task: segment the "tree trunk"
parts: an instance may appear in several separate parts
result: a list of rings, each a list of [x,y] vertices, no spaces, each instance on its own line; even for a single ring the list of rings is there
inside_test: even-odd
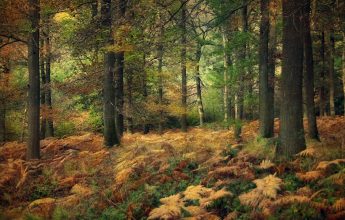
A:
[[[319,140],[317,125],[315,112],[314,93],[314,78],[313,57],[313,53],[312,40],[310,30],[310,0],[305,0],[306,3],[304,7],[304,56],[305,68],[303,80],[304,87],[304,92],[306,111],[308,122],[308,134],[311,139]]]
[[[163,79],[162,75],[163,61],[163,56],[164,52],[163,41],[164,28],[161,24],[160,26],[160,33],[158,46],[157,50],[158,60],[158,75],[159,79],[158,92],[158,101],[160,108],[159,114],[158,131],[161,135],[163,132]]]
[[[321,37],[321,48],[320,52],[321,58],[321,66],[322,66],[320,74],[320,78],[319,93],[319,108],[320,116],[326,116],[326,104],[325,85],[325,45],[325,34],[326,33],[322,32]]]
[[[329,53],[328,59],[329,75],[329,96],[330,114],[331,116],[335,116],[335,81],[334,76],[335,78],[334,68],[334,64],[335,46],[334,33],[332,32],[328,35],[327,39],[328,43],[327,42]]]
[[[239,90],[235,98],[237,97],[237,101],[235,101],[236,106],[235,111],[235,118],[238,120],[242,120],[244,117],[244,104],[245,76],[246,76],[248,72],[248,68],[244,65],[243,68],[243,72],[244,73],[240,74],[239,81]],[[248,6],[244,6],[242,10],[242,30],[245,35],[248,31]],[[240,51],[240,60],[244,63],[246,62],[247,54],[247,43],[248,42],[244,41],[242,51]]]
[[[5,101],[1,96],[0,103],[0,143],[5,142],[6,140],[6,108]]]
[[[126,118],[127,116],[127,132],[131,134],[132,134],[134,130],[133,125],[133,114],[132,116],[133,106],[132,93],[133,87],[132,89],[133,78],[132,73],[128,73],[130,74],[127,74],[127,99],[128,101]],[[146,123],[144,126],[145,127]]]
[[[200,70],[200,61],[202,53],[202,47],[200,43],[197,44],[196,57],[196,73],[195,77],[196,81],[197,99],[197,103],[199,116],[199,122],[200,126],[203,126],[204,122],[204,111],[202,99],[202,92]]]
[[[5,96],[4,98],[3,94],[1,90],[0,99],[0,143],[5,142],[6,140],[6,105]],[[0,76],[0,81],[1,79],[1,74]]]
[[[343,85],[344,101],[343,100],[344,104],[343,102],[344,108],[344,116],[345,114],[345,34],[344,31],[342,35],[343,37],[343,41],[342,56],[342,72],[343,76],[342,74]]]
[[[41,103],[41,108],[44,110],[46,106],[46,87],[46,77],[44,61],[45,60],[44,55],[44,38],[40,40],[41,46],[40,44],[41,49],[40,54],[40,65],[41,83],[41,95],[40,99]],[[44,139],[46,135],[46,126],[47,122],[46,117],[46,113],[47,112],[43,111],[43,115],[41,112],[41,116],[40,135],[40,139]]]
[[[28,101],[28,136],[26,158],[29,159],[40,159],[40,131],[39,127],[40,121],[40,82],[39,59],[39,22],[40,18],[39,9],[39,0],[27,0],[30,7],[29,12],[30,27],[32,31],[29,33],[28,46],[28,62],[29,78]]]
[[[103,84],[103,110],[104,132],[104,146],[111,147],[119,143],[115,127],[115,109],[114,105],[115,101],[114,77],[115,53],[112,51],[106,51],[104,55],[104,61]],[[112,46],[113,42],[112,34],[111,9],[111,0],[103,0],[101,9],[102,21],[102,26],[108,33],[108,40],[107,44]]]
[[[143,84],[142,82],[143,88],[143,94],[144,100],[147,100],[148,96],[147,81],[147,75],[145,67],[146,67],[146,56],[144,52],[143,59],[143,65],[142,69],[143,73]],[[143,132],[144,134],[148,134],[150,130],[149,124],[148,124],[146,120],[145,121],[143,127]]]
[[[181,49],[181,55],[180,53],[181,59],[181,76],[182,80],[181,87],[181,102],[182,112],[180,120],[181,125],[181,129],[183,132],[187,132],[187,82],[186,61],[186,45],[187,41],[186,34],[186,5],[187,3],[182,0],[181,0],[181,4],[183,4],[181,11],[181,19],[180,23],[181,33],[181,38],[180,43],[182,48]]]
[[[115,99],[116,121],[115,119],[117,133],[119,140],[122,136],[124,131],[124,117],[123,113],[124,99],[124,64],[124,60],[125,56],[124,51],[121,51],[116,54],[116,63],[115,84]],[[126,0],[120,0],[119,7],[119,19],[121,20],[125,19],[126,5]]]
[[[281,97],[280,120],[280,144],[277,149],[277,157],[288,158],[305,149],[306,145],[305,142],[303,124],[302,87],[303,65],[303,24],[302,20],[303,16],[302,9],[304,3],[299,0],[283,0],[283,53],[281,83]]]
[[[224,69],[223,78],[224,84],[223,95],[224,115],[224,121],[227,122],[230,120],[231,116],[231,112],[229,96],[229,85],[228,79],[229,65],[231,65],[231,62],[229,54],[227,52],[227,44],[228,42],[226,30],[224,27],[222,31],[223,47],[223,61]]]
[[[47,125],[46,136],[49,137],[53,137],[54,135],[54,131],[52,105],[52,99],[51,80],[51,48],[50,37],[50,33],[49,28],[50,22],[48,19],[47,25],[46,36],[45,40],[46,56],[46,93],[45,98],[46,96],[46,102],[45,100],[48,110],[49,108],[49,113],[47,119]]]
[[[269,41],[269,11],[268,7],[269,5],[268,0],[261,0],[261,12],[260,35],[260,48],[259,55],[260,53],[259,66],[260,72],[259,85],[259,103],[260,135],[265,138],[269,138],[274,135],[273,131],[274,125],[274,93],[273,95],[274,90],[273,87],[274,87],[272,78],[271,74],[269,77],[269,68],[268,64],[269,58],[269,49],[268,45]]]
[[[10,71],[6,64],[4,64],[4,71],[2,75],[0,72],[0,143],[1,143],[6,141],[6,109],[7,95],[6,89],[8,86],[8,82],[7,78]]]

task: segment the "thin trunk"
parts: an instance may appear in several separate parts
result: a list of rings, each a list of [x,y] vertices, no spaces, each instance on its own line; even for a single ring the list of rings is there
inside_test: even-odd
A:
[[[275,80],[276,58],[277,34],[276,31],[277,33],[276,21],[278,17],[278,9],[277,9],[279,2],[278,4],[277,0],[274,0],[270,1],[269,11],[270,25],[269,29],[268,60],[268,102],[271,103],[271,107],[269,115],[269,120],[271,124],[270,125],[274,131],[274,119],[275,115],[274,104]]]
[[[40,82],[39,59],[39,22],[40,18],[39,7],[39,0],[27,0],[30,7],[29,12],[30,25],[32,31],[30,32],[28,42],[28,62],[29,78],[28,101],[28,136],[26,158],[29,159],[40,159],[40,132],[39,128],[40,120]]]
[[[310,30],[310,0],[305,0],[306,2],[304,9],[304,48],[305,68],[303,80],[304,87],[304,92],[306,111],[308,122],[308,134],[310,138],[314,139],[319,140],[315,111],[314,94],[314,78],[313,57],[313,53],[312,40]]]
[[[115,112],[116,118],[115,122],[116,124],[116,129],[119,140],[122,136],[124,131],[124,117],[123,113],[124,99],[124,61],[125,55],[124,51],[121,51],[116,54],[116,63],[115,84],[115,106],[116,114]],[[119,13],[118,11],[120,21],[125,19],[126,5],[126,0],[120,0],[119,7]]]
[[[302,11],[303,2],[299,0],[283,0],[283,51],[282,64],[281,87],[281,97],[280,120],[280,144],[277,149],[276,156],[281,158],[286,159],[305,149],[306,145],[305,142],[303,124],[302,88],[303,66],[303,24],[302,20],[303,16]]]
[[[46,96],[45,94],[46,99],[46,103],[48,110],[49,113],[47,119],[47,124],[46,137],[53,137],[54,135],[54,131],[52,107],[52,98],[51,79],[51,48],[50,37],[50,33],[49,29],[50,21],[48,21],[46,35],[45,41],[46,55],[46,87],[45,85],[46,92]]]
[[[322,32],[321,39],[321,48],[320,52],[321,58],[321,67],[320,77],[319,96],[319,108],[320,116],[326,116],[326,104],[325,85],[325,45],[325,34],[326,33]]]
[[[128,74],[127,79],[127,98],[128,102],[127,109],[127,115],[126,113],[127,119],[127,132],[131,134],[132,134],[134,130],[133,125],[133,118],[132,114],[133,108],[132,91],[132,88],[133,78],[132,74]],[[144,126],[145,128],[145,125]]]
[[[344,104],[344,116],[345,114],[345,34],[344,31],[342,35],[343,37],[343,41],[342,56],[342,73],[343,87],[344,101],[343,106]]]
[[[227,52],[227,45],[228,41],[225,28],[222,30],[223,46],[223,62],[224,68],[223,79],[224,83],[223,94],[224,116],[224,121],[227,122],[230,120],[231,116],[231,112],[229,96],[229,88],[228,75],[230,62],[230,57]]]
[[[330,114],[331,116],[335,116],[335,82],[334,63],[335,49],[335,45],[334,34],[335,33],[331,32],[328,39],[326,40],[329,40],[328,46],[329,54],[328,58],[329,72],[329,96]]]
[[[181,55],[180,53],[181,59],[181,75],[182,79],[181,88],[181,102],[182,112],[180,120],[181,125],[181,129],[183,132],[187,132],[187,82],[186,61],[186,45],[187,41],[186,34],[186,5],[187,3],[182,0],[181,0],[181,4],[183,4],[181,11],[181,19],[180,23],[181,33],[181,38],[180,43],[182,48],[181,49]]]
[[[259,50],[260,57],[259,61],[260,65],[259,67],[260,71],[259,88],[259,110],[260,126],[259,130],[262,137],[269,138],[274,135],[273,131],[274,125],[274,114],[273,94],[274,90],[273,87],[272,76],[269,76],[269,68],[268,64],[269,58],[269,45],[268,47],[269,39],[269,7],[268,9],[269,4],[268,0],[261,0],[261,12],[260,35],[260,52]]]
[[[145,67],[146,65],[146,56],[144,52],[143,59],[143,65],[142,69],[143,73],[143,84],[142,82],[143,88],[143,94],[144,100],[147,100],[148,96],[147,81],[147,75]],[[145,121],[143,127],[143,132],[144,134],[148,134],[150,129],[149,125],[145,119]]]
[[[104,55],[104,61],[103,84],[103,109],[104,131],[104,143],[107,147],[111,147],[119,143],[119,141],[116,133],[115,124],[115,109],[114,105],[115,99],[114,78],[114,74],[115,54],[113,51],[106,51]],[[111,0],[103,0],[101,9],[102,21],[102,27],[108,31],[108,40],[107,45],[113,45],[112,33],[111,10]]]
[[[1,92],[0,95],[0,143],[6,141],[6,101],[4,96],[3,95],[3,91],[0,91]],[[1,79],[1,74],[0,76],[0,81]]]
[[[160,108],[159,114],[158,131],[161,135],[163,132],[163,90],[163,80],[162,73],[163,63],[163,59],[164,49],[162,41],[163,36],[163,32],[164,30],[162,25],[160,28],[160,37],[158,47],[158,52],[157,50],[158,56],[158,75],[159,79],[158,92],[158,101]]]
[[[6,105],[8,100],[7,96],[9,95],[7,89],[9,85],[10,64],[9,61],[9,60],[6,61],[2,67],[4,71],[3,70],[3,74],[0,73],[0,143],[3,142],[5,142],[7,138],[6,123],[6,109],[7,105]]]
[[[244,97],[245,83],[244,79],[247,74],[248,70],[247,66],[243,66],[243,74],[240,74],[239,81],[239,90],[237,94],[237,101],[235,101],[235,102],[237,106],[235,112],[235,118],[241,121],[244,117]],[[242,30],[245,35],[248,31],[248,6],[244,6],[242,10]],[[244,41],[242,50],[240,52],[240,60],[242,60],[242,63],[245,63],[247,56],[247,43],[248,42]]]
[[[40,96],[41,103],[41,107],[44,111],[46,104],[45,106],[46,97],[46,93],[45,89],[46,85],[46,78],[44,60],[44,40],[42,39],[40,40],[41,46],[40,44],[41,49],[40,54],[41,55],[40,64],[41,83],[41,98]],[[47,112],[43,111],[43,115],[41,112],[41,116],[40,135],[40,139],[44,139],[46,135],[46,126],[47,122],[46,117],[46,113]]]
[[[25,133],[26,124],[27,112],[27,103],[25,103],[24,108],[23,116],[22,121],[22,130],[20,140],[20,142],[23,142],[24,141]]]
[[[5,99],[4,101],[1,97],[0,104],[0,143],[5,142],[6,140],[6,106]]]
[[[196,56],[196,73],[195,77],[196,81],[197,99],[197,103],[199,116],[199,122],[200,126],[203,126],[204,122],[204,111],[202,99],[202,89],[201,85],[200,66],[200,61],[202,53],[202,46],[199,42],[197,45]]]

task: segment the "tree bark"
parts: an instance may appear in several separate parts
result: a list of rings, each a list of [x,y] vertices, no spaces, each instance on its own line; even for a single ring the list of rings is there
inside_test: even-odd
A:
[[[30,23],[31,33],[29,33],[28,46],[28,62],[29,78],[28,101],[28,136],[26,156],[27,159],[40,159],[40,132],[39,128],[40,120],[40,82],[39,59],[39,23],[40,17],[39,0],[27,0],[30,7],[29,12],[29,19]]]
[[[181,102],[182,112],[180,120],[181,125],[181,129],[183,132],[187,132],[187,81],[186,60],[186,45],[187,41],[186,34],[186,3],[182,0],[181,1],[182,6],[181,13],[181,19],[180,24],[181,34],[181,38],[180,42],[181,46],[181,55],[180,53],[181,59],[181,76],[182,80],[181,85]]]
[[[200,126],[203,126],[204,122],[204,111],[202,99],[202,89],[201,85],[200,66],[200,61],[202,53],[202,46],[199,42],[197,45],[196,56],[196,73],[195,78],[196,82],[197,102],[199,117],[199,122]]]
[[[41,83],[41,95],[40,100],[41,106],[44,110],[46,106],[46,87],[46,81],[45,64],[44,59],[45,61],[44,54],[44,38],[39,40],[41,44],[40,47],[41,47],[40,56],[40,65]],[[44,113],[41,115],[40,135],[40,139],[44,139],[46,135],[46,126],[47,122],[46,117],[46,112],[42,112]]]
[[[329,96],[330,114],[331,116],[335,116],[335,81],[334,76],[335,78],[334,68],[334,64],[335,46],[334,33],[332,32],[331,31],[327,38],[328,44],[327,42],[329,53],[328,60],[329,76],[329,80],[328,78],[329,84]]]
[[[116,129],[119,140],[122,136],[124,131],[124,117],[123,113],[124,99],[124,69],[125,55],[124,51],[121,51],[116,54],[116,63],[115,84],[115,106],[116,114],[115,112],[116,118],[115,122],[116,124]],[[120,21],[125,19],[126,7],[126,0],[120,0],[119,7],[119,13],[118,11]]]
[[[142,82],[143,88],[143,94],[144,100],[147,100],[148,96],[147,81],[147,75],[145,67],[146,67],[146,56],[144,52],[143,59],[143,64],[142,68],[143,74],[143,84]],[[144,134],[148,134],[150,130],[150,127],[146,120],[145,121],[143,127],[143,132]]]
[[[342,56],[342,74],[343,86],[344,102],[344,116],[345,114],[345,34],[343,31],[342,35],[343,37],[343,41]]]
[[[325,85],[325,62],[325,34],[326,33],[322,32],[321,37],[321,48],[320,52],[321,58],[321,69],[320,76],[319,95],[319,112],[320,116],[326,116],[326,104]]]
[[[269,75],[269,46],[268,47],[269,41],[269,10],[268,8],[269,4],[268,0],[261,0],[261,11],[260,34],[260,48],[259,55],[260,53],[259,66],[259,70],[260,74],[259,81],[259,116],[260,126],[259,130],[261,136],[265,138],[269,138],[273,136],[274,120],[274,86],[272,76],[273,75]],[[272,74],[272,70],[270,73]]]
[[[304,95],[306,111],[308,122],[308,136],[312,139],[319,140],[315,111],[314,94],[314,80],[313,53],[312,40],[310,30],[310,0],[305,0],[304,11],[304,56],[305,68],[303,80],[304,87]]]
[[[47,23],[47,27],[45,40],[46,56],[46,91],[46,96],[45,94],[46,100],[46,104],[49,111],[49,113],[47,119],[47,124],[46,137],[54,137],[54,132],[53,115],[52,98],[51,79],[51,50],[50,35],[49,24],[50,26],[50,22],[48,19]]]
[[[158,92],[158,101],[160,108],[159,114],[158,131],[161,135],[163,132],[163,78],[162,74],[163,62],[164,49],[163,44],[163,36],[164,30],[162,24],[160,27],[160,33],[157,53],[158,57],[158,75],[159,79]]]
[[[128,73],[130,74],[127,74],[127,99],[128,101],[126,117],[127,117],[127,132],[131,134],[134,132],[133,121],[133,117],[132,113],[133,109],[132,89],[133,91],[132,85],[133,81],[133,77],[132,73]],[[145,125],[146,125],[145,123],[144,127],[145,129]]]
[[[103,110],[104,132],[104,146],[111,147],[119,143],[115,127],[115,106],[114,108],[115,100],[114,77],[115,53],[112,51],[106,51],[104,55],[104,61],[103,84]],[[107,44],[112,46],[113,42],[112,34],[111,9],[111,0],[103,0],[101,8],[102,24],[103,28],[108,31],[108,37],[107,35],[108,40]]]
[[[236,101],[235,102],[236,107],[235,110],[235,118],[238,120],[242,120],[244,117],[244,102],[245,82],[245,76],[247,75],[248,69],[246,65],[243,66],[243,72],[244,73],[240,74],[239,81],[239,89],[235,97]],[[247,5],[242,8],[242,30],[245,35],[248,31],[248,7]],[[240,52],[240,61],[241,59],[243,63],[245,63],[247,56],[247,43],[248,42],[244,41],[242,50]]]
[[[10,72],[9,62],[5,62],[3,69],[4,69],[3,74],[0,73],[0,118],[0,143],[5,142],[7,138],[6,126],[6,109],[7,97],[8,93],[6,90],[6,89],[8,86],[8,76]]]
[[[231,116],[231,110],[229,96],[229,82],[228,77],[229,67],[231,64],[231,60],[229,55],[227,52],[227,44],[228,42],[226,30],[224,27],[222,31],[223,47],[223,61],[224,69],[223,78],[224,84],[223,91],[223,95],[224,115],[224,121],[227,122],[230,120]]]
[[[1,96],[0,105],[0,143],[5,142],[6,140],[6,108],[5,101]]]
[[[284,158],[288,158],[305,149],[306,145],[305,143],[303,123],[302,88],[303,64],[303,24],[302,20],[303,16],[302,9],[304,3],[299,0],[283,0],[283,57],[282,64],[281,87],[281,97],[280,120],[280,144],[277,149],[277,157]]]

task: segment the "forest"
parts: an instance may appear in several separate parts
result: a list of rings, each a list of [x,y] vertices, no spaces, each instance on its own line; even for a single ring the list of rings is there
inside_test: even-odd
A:
[[[0,0],[0,220],[86,219],[117,220],[166,219],[205,220],[286,219],[345,219],[345,0]]]

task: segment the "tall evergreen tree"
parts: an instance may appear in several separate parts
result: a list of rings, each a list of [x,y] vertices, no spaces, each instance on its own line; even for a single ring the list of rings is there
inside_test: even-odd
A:
[[[115,109],[114,105],[115,101],[114,76],[115,54],[113,51],[106,51],[104,55],[104,61],[103,84],[103,110],[104,132],[104,144],[109,147],[119,143],[115,127]],[[102,0],[101,14],[102,18],[102,26],[107,33],[107,45],[110,46],[115,42],[113,42],[112,33],[111,4],[111,0]]]
[[[28,66],[29,74],[28,107],[28,136],[26,158],[29,159],[36,159],[40,158],[40,118],[40,81],[39,58],[39,25],[40,15],[39,0],[28,0],[29,8],[29,15],[30,27],[31,33],[29,33],[28,42]]]
[[[288,158],[306,148],[303,124],[302,87],[303,65],[303,12],[302,8],[304,3],[299,0],[283,0],[283,57],[282,64],[281,87],[281,97],[280,120],[280,144],[277,149],[277,156]]]
[[[187,9],[186,4],[188,3],[182,0],[181,1],[182,6],[181,11],[181,19],[180,21],[181,37],[180,41],[181,45],[181,55],[180,53],[181,59],[181,80],[182,78],[181,87],[181,102],[182,112],[180,120],[181,126],[181,130],[184,132],[188,131],[187,130],[187,75],[186,62],[187,48],[186,50],[187,44],[187,34],[186,25],[187,13]]]
[[[273,131],[274,125],[274,93],[272,76],[269,77],[268,59],[269,57],[269,11],[269,0],[261,0],[261,14],[260,31],[259,66],[259,108],[260,134],[262,137],[269,138],[274,135]]]
[[[319,139],[315,113],[314,92],[314,69],[312,40],[310,30],[310,0],[305,0],[304,11],[304,63],[305,69],[303,79],[304,99],[305,101],[306,111],[308,122],[308,134],[310,138],[318,140]]]

